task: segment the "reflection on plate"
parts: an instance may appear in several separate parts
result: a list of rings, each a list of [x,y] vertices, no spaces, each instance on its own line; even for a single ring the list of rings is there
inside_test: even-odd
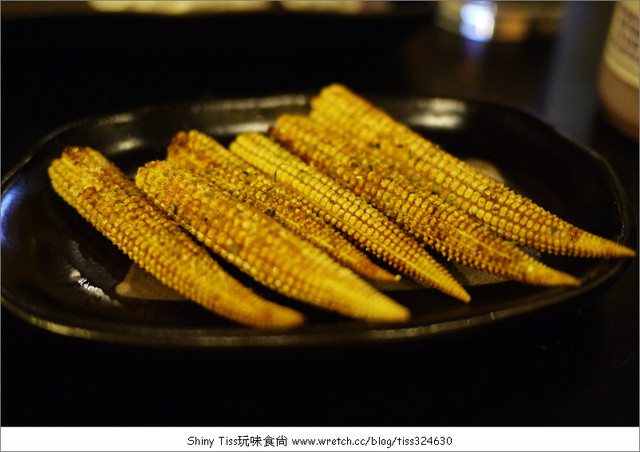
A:
[[[310,317],[309,325],[290,331],[260,331],[233,324],[191,303],[178,301],[131,266],[131,262],[59,198],[50,187],[46,169],[66,145],[86,145],[100,150],[130,175],[143,163],[162,156],[171,138],[177,131],[195,128],[209,134],[225,144],[242,131],[265,131],[280,113],[306,113],[309,98],[300,94],[274,97],[182,104],[154,107],[117,115],[87,119],[57,130],[38,144],[24,161],[2,180],[2,303],[8,309],[30,323],[62,334],[123,343],[165,346],[235,347],[370,343],[429,337],[448,332],[456,332],[531,312],[588,293],[619,276],[628,263],[623,259],[586,259],[541,255],[541,261],[583,279],[579,288],[539,288],[512,282],[490,280],[461,266],[451,266],[468,287],[473,300],[468,305],[407,281],[378,288],[412,310],[412,320],[406,324],[382,325],[354,321],[289,300],[257,285],[228,265],[226,269],[269,299],[296,307]],[[501,106],[448,99],[373,99],[379,106],[458,157],[491,163],[511,187],[581,228],[633,247],[632,221],[629,208],[614,173],[598,155],[571,142],[534,117],[520,111]]]

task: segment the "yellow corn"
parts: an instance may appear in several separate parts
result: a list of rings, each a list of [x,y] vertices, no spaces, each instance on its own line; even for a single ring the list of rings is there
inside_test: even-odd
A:
[[[138,169],[136,184],[170,217],[177,221],[210,249],[264,285],[289,297],[352,317],[372,321],[402,321],[408,319],[409,311],[366,283],[347,268],[340,265],[325,253],[283,226],[267,215],[229,195],[200,175],[165,161],[154,161]]]
[[[242,133],[232,142],[229,149],[237,155],[264,172],[275,180],[291,188],[310,202],[319,215],[349,236],[363,247],[401,272],[424,284],[434,287],[464,301],[469,301],[469,295],[446,270],[429,255],[420,244],[405,234],[379,211],[356,195],[340,186],[339,184],[310,167],[266,136],[256,133]]]
[[[311,117],[328,125],[333,129],[366,145],[372,155],[394,165],[409,178],[422,184],[453,204],[486,223],[501,236],[524,245],[550,253],[586,257],[612,257],[635,256],[635,251],[612,241],[587,232],[555,216],[525,197],[516,194],[507,187],[482,174],[411,130],[342,85],[334,84],[325,88],[312,101]]]
[[[176,135],[169,146],[167,152],[167,161],[191,170],[205,177],[224,191],[268,214],[287,227],[322,249],[341,263],[362,276],[379,281],[395,281],[395,276],[374,263],[363,253],[342,236],[337,230],[317,216],[305,202],[293,192],[269,178],[237,157],[212,138],[193,129],[187,133],[181,132]]]
[[[85,147],[67,147],[61,157],[53,161],[49,169],[49,174],[54,190],[98,230],[136,263],[169,287],[215,313],[241,323],[258,327],[292,327],[302,324],[305,318],[298,312],[263,299],[226,273],[204,248],[197,245],[185,231],[146,201],[139,189],[111,162],[98,151]]]
[[[397,223],[408,233],[423,241],[446,257],[491,273],[526,283],[542,285],[578,285],[580,281],[569,275],[549,268],[498,237],[476,218],[469,216],[438,196],[415,185],[384,162],[373,158],[355,147],[349,145],[348,141],[305,116],[283,115],[277,119],[277,127],[271,129],[272,135],[287,146],[292,152],[322,171],[328,176],[341,182],[346,188],[363,197]]]

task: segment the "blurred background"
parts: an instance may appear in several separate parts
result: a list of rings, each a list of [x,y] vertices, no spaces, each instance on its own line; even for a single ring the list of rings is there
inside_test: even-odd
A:
[[[600,153],[610,163],[626,189],[638,223],[638,156],[637,1],[621,7],[615,2],[307,2],[222,1],[218,2],[2,2],[2,173],[4,177],[46,133],[79,118],[174,102],[318,91],[323,86],[336,81],[366,95],[450,97],[504,104],[528,111],[579,143]],[[2,425],[189,425],[232,424],[410,425],[638,425],[638,266],[636,257],[622,277],[604,293],[491,328],[441,340],[384,347],[283,352],[210,353],[151,350],[87,342],[39,331],[2,310]]]
[[[463,97],[528,107],[571,133],[584,134],[584,116],[592,117],[596,110],[597,80],[614,3],[601,1],[589,6],[581,2],[419,2],[302,1],[280,2],[248,1],[194,2],[157,2],[97,1],[93,2],[2,2],[3,88],[22,86],[26,89],[4,89],[3,104],[23,107],[20,116],[13,114],[6,120],[48,125],[52,115],[61,123],[89,114],[132,108],[142,104],[212,97],[261,95],[265,93],[312,91],[334,80],[359,90],[398,94]],[[36,99],[58,106],[56,114],[30,109]],[[2,132],[14,130],[10,121]],[[562,105],[554,100],[563,95]]]

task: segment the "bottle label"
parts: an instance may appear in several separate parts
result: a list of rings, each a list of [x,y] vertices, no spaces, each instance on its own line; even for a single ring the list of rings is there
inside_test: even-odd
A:
[[[633,87],[638,88],[639,84],[639,1],[617,1],[614,10],[612,20],[604,51],[604,60],[606,65],[622,80]]]

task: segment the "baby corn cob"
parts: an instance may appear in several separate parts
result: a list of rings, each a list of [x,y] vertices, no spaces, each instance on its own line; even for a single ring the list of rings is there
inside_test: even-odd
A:
[[[307,117],[290,115],[283,115],[277,119],[277,127],[271,129],[271,134],[299,157],[313,165],[358,195],[364,196],[366,200],[379,209],[398,224],[408,233],[423,241],[448,258],[494,274],[527,283],[541,285],[578,285],[580,281],[569,275],[552,269],[535,260],[512,245],[506,243],[475,218],[467,215],[431,192],[414,185],[399,173],[384,163],[371,157],[352,146],[344,139]]]
[[[188,298],[220,315],[244,324],[260,327],[293,327],[302,324],[305,318],[295,310],[262,299],[225,272],[203,247],[198,246],[186,232],[147,202],[138,188],[111,162],[98,151],[85,147],[68,147],[62,152],[62,157],[54,160],[49,169],[49,174],[54,190],[98,230],[135,262],[166,285]]]
[[[256,133],[243,133],[232,142],[229,149],[237,155],[283,184],[291,188],[311,202],[319,215],[345,233],[371,252],[395,268],[422,283],[436,288],[463,301],[470,301],[469,295],[446,270],[429,255],[419,243],[409,237],[375,208],[331,179],[316,171],[266,136]]]
[[[548,212],[528,199],[516,194],[507,187],[479,173],[473,168],[411,130],[342,85],[334,84],[323,89],[319,95],[313,99],[311,116],[316,120],[330,124],[332,128],[367,145],[370,153],[403,171],[408,178],[418,181],[455,205],[484,222],[500,235],[524,245],[550,253],[586,257],[615,257],[634,256],[636,252],[626,247],[578,228]]]
[[[322,249],[341,263],[362,276],[379,281],[392,281],[396,279],[394,275],[372,262],[367,256],[348,241],[334,228],[319,218],[303,200],[293,192],[269,178],[237,157],[212,138],[194,130],[187,132],[178,132],[167,149],[167,161],[186,168],[206,177],[209,181],[228,193],[270,215],[287,227]]]
[[[352,317],[369,321],[403,321],[409,318],[409,311],[366,283],[347,268],[340,265],[325,253],[283,226],[267,215],[231,196],[195,173],[165,161],[157,161],[140,168],[136,176],[136,183],[156,205],[177,221],[210,249],[264,285],[292,298]]]

